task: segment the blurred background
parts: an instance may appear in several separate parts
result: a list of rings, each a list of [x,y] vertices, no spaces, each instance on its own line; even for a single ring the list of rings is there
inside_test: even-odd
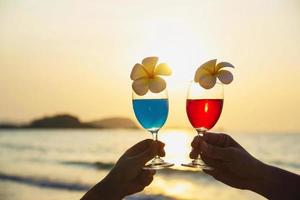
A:
[[[233,83],[225,86],[225,98],[223,112],[213,131],[229,133],[255,156],[268,163],[300,174],[300,120],[300,86],[298,82],[300,75],[300,2],[296,0],[269,0],[261,1],[227,0],[223,1],[193,0],[181,1],[177,0],[151,1],[125,0],[72,1],[0,0],[0,143],[0,199],[79,199],[88,189],[105,175],[124,150],[140,140],[152,137],[146,131],[141,129],[134,116],[131,100],[131,81],[129,76],[133,65],[148,56],[159,56],[161,62],[167,62],[173,70],[173,75],[168,80],[170,111],[168,119],[160,134],[160,139],[166,143],[167,160],[178,164],[175,168],[158,172],[154,182],[142,193],[127,198],[130,199],[193,199],[206,200],[215,199],[217,194],[220,200],[235,199],[263,199],[252,192],[236,190],[217,182],[201,172],[192,172],[185,168],[179,167],[180,163],[188,161],[189,145],[195,134],[188,121],[185,111],[185,103],[188,84],[193,78],[196,69],[205,61],[215,58],[219,61],[227,61],[235,65]]]

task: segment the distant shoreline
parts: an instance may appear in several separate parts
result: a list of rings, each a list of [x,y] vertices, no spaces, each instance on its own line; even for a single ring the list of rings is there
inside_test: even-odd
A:
[[[0,123],[0,130],[3,129],[15,130],[24,129],[50,129],[48,130],[55,129],[140,129],[131,119],[122,117],[118,117],[106,118],[89,122],[81,122],[78,117],[68,114],[57,114],[59,115],[47,116],[39,118],[33,120],[27,124],[2,123]]]
[[[142,130],[139,128],[100,128],[96,127],[86,128],[82,128],[78,127],[78,128],[67,127],[47,128],[46,127],[42,128],[26,127],[11,127],[13,128],[0,127],[0,131],[3,130],[122,130],[126,129],[131,130]]]

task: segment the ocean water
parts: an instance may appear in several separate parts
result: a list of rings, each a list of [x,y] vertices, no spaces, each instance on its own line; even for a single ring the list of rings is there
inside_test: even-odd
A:
[[[0,130],[0,199],[10,200],[41,199],[45,200],[70,199],[78,199],[93,185],[103,178],[121,154],[130,146],[143,139],[150,138],[150,134],[143,130],[118,130]],[[159,137],[166,145],[166,159],[176,164],[175,168],[158,171],[152,184],[143,192],[126,198],[127,200],[138,199],[171,199],[194,200],[210,200],[214,199],[227,200],[237,199],[242,200],[265,199],[252,192],[235,189],[218,182],[204,173],[191,171],[178,165],[189,161],[188,154],[190,150],[190,142],[196,133],[184,130],[161,130]],[[291,171],[300,174],[300,134],[233,134],[232,136],[244,146],[248,151],[261,160],[268,163]]]
[[[168,104],[168,99],[136,99],[134,100],[133,101],[133,106],[135,115],[140,124],[146,129],[149,130],[156,130],[161,128],[164,124],[168,116],[168,109],[169,111]]]

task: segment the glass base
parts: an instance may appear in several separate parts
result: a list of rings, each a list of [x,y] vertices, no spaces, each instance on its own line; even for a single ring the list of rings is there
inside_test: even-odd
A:
[[[165,162],[165,161],[158,156],[157,156],[151,161],[152,162],[148,164],[143,167],[143,169],[148,170],[157,170],[167,168],[174,166],[174,164]]]
[[[201,170],[204,169],[209,170],[213,170],[213,168],[205,164],[202,160],[198,159],[196,159],[191,162],[187,164],[180,164],[185,167],[189,167]]]
[[[168,168],[174,166],[174,164],[165,162],[157,164],[151,164],[151,163],[143,167],[144,170],[156,170]]]

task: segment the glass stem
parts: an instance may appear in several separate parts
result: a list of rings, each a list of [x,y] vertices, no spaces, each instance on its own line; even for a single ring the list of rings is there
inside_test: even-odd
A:
[[[204,130],[197,130],[197,137],[203,137],[206,131]],[[197,157],[195,160],[201,160],[201,157],[199,153]]]
[[[157,141],[158,139],[158,131],[151,131],[152,136],[154,141]]]
[[[158,130],[154,131],[151,131],[152,137],[155,142],[159,141],[158,140]],[[157,154],[154,158],[154,160],[156,160],[160,159],[160,158]]]

